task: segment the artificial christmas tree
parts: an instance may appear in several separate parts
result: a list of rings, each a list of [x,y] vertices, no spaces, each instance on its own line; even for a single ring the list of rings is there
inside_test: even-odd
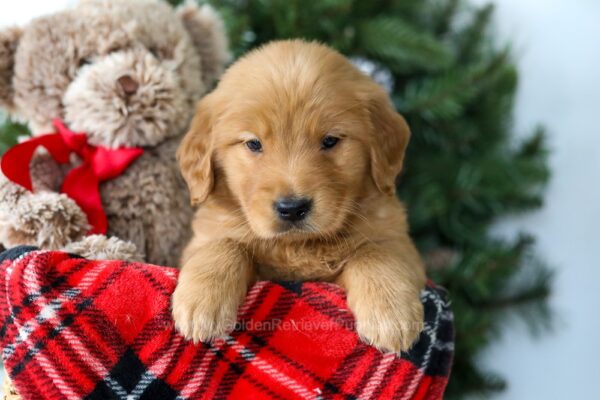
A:
[[[504,216],[531,210],[541,206],[541,192],[549,175],[543,131],[539,129],[523,142],[517,144],[512,136],[512,111],[518,76],[508,48],[497,47],[489,28],[492,6],[477,8],[462,0],[311,0],[212,0],[212,4],[222,12],[228,25],[231,44],[236,57],[270,40],[297,37],[321,41],[338,49],[383,85],[390,93],[398,110],[406,117],[413,133],[403,174],[399,181],[398,193],[407,205],[413,236],[425,257],[431,277],[450,291],[455,317],[456,341],[455,364],[447,392],[447,398],[462,398],[469,394],[487,395],[504,387],[503,379],[477,365],[477,356],[499,334],[501,325],[512,312],[524,313],[535,328],[548,321],[547,299],[550,290],[551,274],[548,268],[532,254],[532,238],[524,234],[511,241],[501,241],[489,233],[490,227]],[[11,140],[23,130],[19,125],[9,124],[0,129],[1,140]]]

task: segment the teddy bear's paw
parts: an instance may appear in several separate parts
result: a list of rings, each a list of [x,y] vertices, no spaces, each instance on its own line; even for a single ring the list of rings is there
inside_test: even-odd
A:
[[[71,253],[79,255],[88,259],[97,260],[114,260],[137,261],[144,261],[144,256],[138,250],[135,244],[120,239],[116,237],[108,237],[104,235],[89,235],[81,240],[67,244],[62,250]]]
[[[19,245],[33,245],[45,249],[60,249],[68,243],[81,239],[90,228],[86,216],[76,203],[66,195],[50,192],[31,193],[27,196],[23,196],[19,201],[12,212],[6,214],[2,219],[3,242],[7,247]]]
[[[202,342],[209,342],[215,339],[226,337],[235,327],[238,305],[232,298],[216,292],[211,294],[211,289],[207,286],[194,289],[191,283],[184,283],[180,282],[172,297],[172,311],[176,329],[187,339],[195,343]]]
[[[396,353],[409,350],[418,338],[423,328],[423,307],[418,294],[411,295],[407,293],[382,294],[375,298],[364,298],[354,304],[353,311],[356,318],[357,331],[362,341],[377,348],[383,352],[392,352]]]

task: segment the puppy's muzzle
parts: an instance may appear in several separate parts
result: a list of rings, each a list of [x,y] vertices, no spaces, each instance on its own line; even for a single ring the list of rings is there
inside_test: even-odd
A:
[[[279,219],[288,222],[296,222],[304,220],[308,215],[312,208],[312,200],[307,198],[282,198],[273,203],[274,209]]]

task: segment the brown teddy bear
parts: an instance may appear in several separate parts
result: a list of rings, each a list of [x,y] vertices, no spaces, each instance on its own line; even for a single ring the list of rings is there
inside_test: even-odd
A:
[[[177,9],[160,0],[81,0],[75,8],[36,19],[23,28],[11,28],[0,31],[0,105],[12,115],[28,123],[34,137],[55,132],[53,121],[59,119],[73,132],[84,132],[90,145],[113,149],[124,147],[143,148],[143,154],[134,160],[122,174],[100,184],[99,191],[108,227],[107,236],[86,236],[90,229],[89,215],[71,198],[59,192],[68,172],[83,161],[74,156],[69,165],[61,165],[45,150],[37,150],[29,166],[33,192],[0,175],[0,243],[6,247],[27,244],[49,249],[65,249],[88,257],[137,258],[140,254],[147,262],[174,266],[188,237],[192,214],[185,185],[178,171],[175,156],[176,147],[190,120],[197,100],[210,88],[221,73],[228,58],[227,44],[222,21],[211,7],[189,3]]]

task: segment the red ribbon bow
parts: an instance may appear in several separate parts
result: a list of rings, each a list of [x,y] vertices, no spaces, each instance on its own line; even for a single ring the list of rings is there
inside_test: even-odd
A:
[[[70,160],[70,155],[75,152],[82,160],[81,165],[69,171],[62,185],[61,192],[66,194],[77,203],[86,214],[92,228],[89,234],[105,234],[107,230],[107,219],[101,201],[99,186],[101,182],[117,177],[136,159],[144,153],[142,148],[126,148],[112,149],[88,144],[87,135],[70,131],[61,121],[55,119],[53,123],[58,133],[44,135],[36,137],[14,146],[5,153],[1,160],[1,170],[7,178],[31,191],[33,190],[29,167],[32,158],[38,146],[43,146],[59,164],[67,164]]]

